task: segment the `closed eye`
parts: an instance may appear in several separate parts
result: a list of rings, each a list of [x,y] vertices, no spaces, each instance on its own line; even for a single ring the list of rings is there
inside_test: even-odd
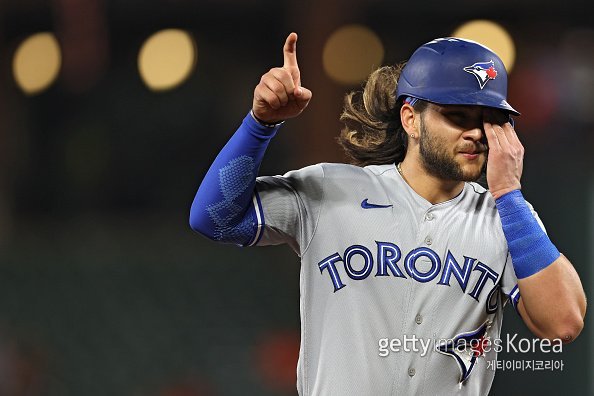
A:
[[[452,112],[447,112],[443,114],[450,122],[458,126],[463,127],[468,127],[473,125],[471,124],[476,124],[478,121],[478,119],[474,119],[471,115],[463,112],[454,111]]]
[[[437,111],[448,122],[457,128],[470,129],[478,127],[478,128],[482,128],[482,110],[475,106],[465,106],[447,105],[445,106],[435,106],[431,108]]]

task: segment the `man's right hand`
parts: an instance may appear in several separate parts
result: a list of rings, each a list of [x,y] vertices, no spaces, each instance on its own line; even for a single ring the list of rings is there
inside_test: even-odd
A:
[[[312,96],[312,92],[301,86],[300,73],[297,61],[296,50],[297,34],[293,32],[287,38],[283,49],[284,59],[284,63],[282,67],[273,68],[262,76],[261,80],[254,90],[253,107],[253,112],[256,117],[263,122],[273,124],[291,118],[298,116],[307,106]]]

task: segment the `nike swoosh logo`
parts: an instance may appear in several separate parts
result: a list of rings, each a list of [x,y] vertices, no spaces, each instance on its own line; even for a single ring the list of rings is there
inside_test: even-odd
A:
[[[364,209],[386,208],[392,207],[394,205],[385,205],[369,203],[367,198],[361,202],[361,207]]]

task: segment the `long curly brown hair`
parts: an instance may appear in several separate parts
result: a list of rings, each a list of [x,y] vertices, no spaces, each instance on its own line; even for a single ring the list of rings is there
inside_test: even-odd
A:
[[[360,91],[349,92],[345,97],[343,110],[340,119],[345,125],[337,139],[338,143],[344,151],[350,163],[361,166],[396,163],[403,161],[407,148],[407,136],[400,122],[400,108],[402,104],[402,99],[397,101],[395,96],[398,78],[406,62],[403,62],[394,66],[383,66],[371,73]],[[423,111],[428,102],[419,100],[414,107],[416,111]]]

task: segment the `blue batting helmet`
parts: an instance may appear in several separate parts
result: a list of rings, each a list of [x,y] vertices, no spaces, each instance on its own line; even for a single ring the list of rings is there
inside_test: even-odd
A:
[[[516,115],[520,114],[507,101],[507,73],[504,65],[498,55],[488,48],[474,41],[459,38],[449,37],[436,39],[423,45],[416,50],[407,62],[399,78],[396,95],[398,99],[404,96],[409,96],[439,104],[477,105],[501,109]]]

